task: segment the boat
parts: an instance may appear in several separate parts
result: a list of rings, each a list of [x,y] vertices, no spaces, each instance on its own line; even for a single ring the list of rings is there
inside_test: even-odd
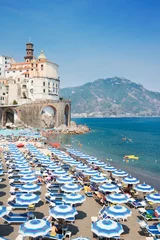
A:
[[[124,158],[127,159],[139,160],[139,157],[138,157],[134,155],[125,155]]]

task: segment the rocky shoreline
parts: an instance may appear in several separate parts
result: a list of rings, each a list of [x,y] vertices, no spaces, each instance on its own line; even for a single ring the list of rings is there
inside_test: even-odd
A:
[[[62,125],[60,127],[54,128],[54,132],[58,133],[67,134],[83,134],[89,132],[91,129],[86,125],[77,125],[75,122],[71,121],[70,126]]]

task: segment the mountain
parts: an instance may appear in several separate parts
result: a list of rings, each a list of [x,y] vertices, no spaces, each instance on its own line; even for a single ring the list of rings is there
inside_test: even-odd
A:
[[[147,90],[140,84],[135,83],[125,78],[113,77],[114,78],[100,79],[93,82],[89,82],[81,86],[65,88],[61,89],[60,93],[61,97],[72,100],[72,115],[75,117],[96,117],[119,116],[160,116],[160,93]]]

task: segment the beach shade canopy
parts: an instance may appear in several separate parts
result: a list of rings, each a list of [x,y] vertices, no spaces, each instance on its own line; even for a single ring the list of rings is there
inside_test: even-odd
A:
[[[31,193],[25,193],[27,194],[23,194],[19,196],[17,196],[16,201],[16,203],[23,205],[28,204],[28,205],[32,204],[37,203],[41,200],[40,199],[39,195],[38,195]]]
[[[107,171],[114,172],[117,170],[114,166],[111,166],[110,164],[108,165],[104,167],[103,166],[103,170]]]
[[[50,214],[53,218],[58,219],[56,218],[65,219],[75,217],[76,214],[78,214],[75,208],[72,207],[68,205],[62,204],[64,205],[58,205],[50,209]]]
[[[101,237],[112,238],[120,236],[121,233],[123,233],[123,228],[121,224],[112,220],[108,219],[104,219],[106,220],[100,220],[96,222],[93,223],[91,228],[92,232],[94,232],[97,236]]]
[[[90,178],[90,182],[99,183],[107,182],[107,178],[99,175],[96,175]]]
[[[26,175],[30,175],[35,174],[35,171],[34,171],[30,169],[25,169],[21,171],[20,170],[19,175],[23,175],[21,176]]]
[[[154,193],[152,194],[148,194],[150,195],[146,196],[146,200],[150,202],[156,203],[160,203],[160,194],[158,193]]]
[[[130,176],[128,176],[122,179],[123,184],[124,183],[127,184],[138,184],[140,182],[137,178]]]
[[[48,221],[46,221],[42,219],[32,219],[34,220],[30,220],[21,225],[20,228],[19,232],[22,236],[26,236],[35,238],[39,236],[45,236],[51,229],[51,223]]]
[[[19,171],[26,169],[30,169],[29,164],[26,163],[22,165],[15,165],[15,169],[17,170],[21,170]]]
[[[52,165],[54,164],[47,166],[46,169],[49,170],[53,171],[56,170],[61,170],[61,167],[57,165]]]
[[[37,177],[34,175],[26,175],[21,178],[20,179],[21,182],[33,182],[37,181]]]
[[[125,219],[130,216],[131,216],[132,212],[127,208],[123,206],[116,205],[114,206],[108,207],[106,211],[107,216],[108,216],[115,219]]]
[[[120,177],[124,177],[129,176],[127,175],[129,174],[124,171],[120,169],[118,170],[117,170],[114,172],[113,173],[114,176]]]
[[[87,169],[89,170],[86,170],[82,173],[85,175],[91,176],[98,175],[100,173],[98,171],[91,169]]]
[[[57,177],[68,175],[68,173],[64,170],[55,170],[53,174],[55,176],[59,176]]]
[[[0,206],[0,217],[2,217],[7,214],[7,210],[6,207],[2,206]]]
[[[64,183],[64,184],[68,183],[72,183],[74,180],[72,177],[68,176],[62,176],[56,179],[57,184],[58,183]]]
[[[70,193],[72,194],[67,194],[63,199],[64,202],[68,204],[73,204],[71,205],[76,204],[82,203],[86,200],[85,196],[84,196],[80,194],[74,193]]]
[[[98,159],[94,157],[88,157],[87,160],[87,162],[93,163],[98,161]]]
[[[116,204],[124,203],[128,202],[129,198],[124,194],[118,193],[114,193],[112,194],[111,194],[107,196],[106,197],[107,200],[112,203],[118,203]]]
[[[77,184],[71,183],[70,184],[66,184],[61,187],[61,190],[65,192],[71,193],[75,193],[81,191],[82,189],[82,187]]]
[[[79,164],[76,168],[76,170],[83,171],[83,170],[87,170],[88,169],[89,171],[90,168],[85,164]]]
[[[79,162],[74,160],[73,160],[68,163],[72,166],[78,166],[79,164]]]
[[[95,166],[100,167],[105,167],[106,163],[98,161],[97,161],[93,163]]]
[[[134,190],[141,192],[153,192],[154,190],[154,188],[149,185],[145,183],[141,184],[139,184],[133,188],[136,189]]]
[[[36,184],[29,183],[22,185],[19,189],[20,191],[29,193],[32,192],[40,191],[40,186]]]
[[[119,187],[117,185],[109,183],[105,183],[107,184],[104,184],[100,186],[99,185],[99,190],[105,192],[118,192],[119,191]]]

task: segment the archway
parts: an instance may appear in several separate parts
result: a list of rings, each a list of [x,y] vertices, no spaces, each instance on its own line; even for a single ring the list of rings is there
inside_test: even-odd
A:
[[[67,127],[69,124],[69,110],[70,110],[68,105],[65,106],[64,115],[64,123]]]
[[[49,105],[47,106],[46,106],[42,109],[41,114],[41,124],[42,128],[54,128],[56,124],[56,110],[53,106]]]
[[[16,111],[15,110],[11,108],[8,108],[4,110],[3,115],[3,126],[5,126],[7,124],[12,123],[13,124],[16,120],[18,116]]]

